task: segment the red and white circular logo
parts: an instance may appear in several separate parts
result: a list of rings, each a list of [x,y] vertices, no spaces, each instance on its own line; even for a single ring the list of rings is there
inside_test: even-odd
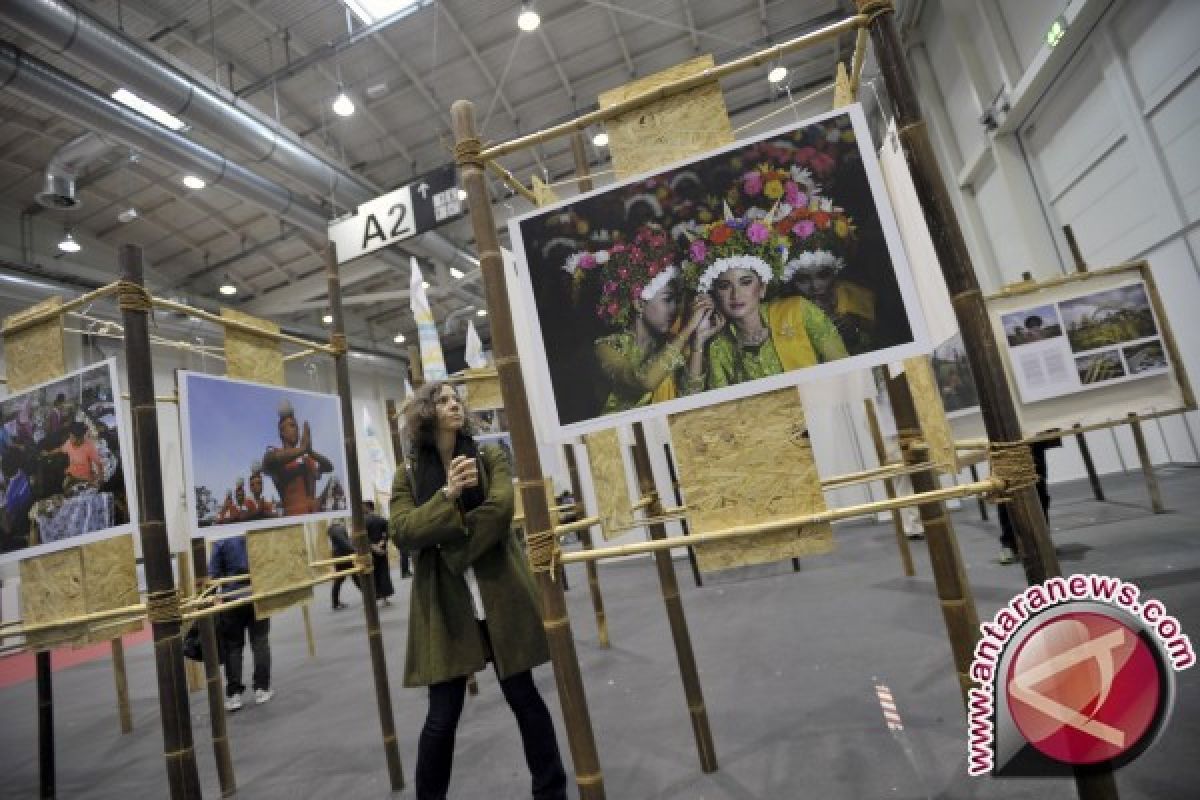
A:
[[[1081,611],[1062,614],[1041,624],[1025,637],[1011,661],[1005,685],[1011,718],[1024,738],[1044,755],[1068,765],[1086,765],[1119,759],[1145,742],[1159,722],[1165,693],[1161,662],[1145,639],[1121,621],[1104,613]]]

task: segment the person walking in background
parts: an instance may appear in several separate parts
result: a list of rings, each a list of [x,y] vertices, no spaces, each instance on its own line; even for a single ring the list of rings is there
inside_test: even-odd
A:
[[[274,693],[270,686],[271,676],[271,654],[269,641],[270,619],[257,619],[251,602],[221,613],[218,619],[220,634],[225,642],[226,710],[232,712],[239,710],[244,706],[242,697],[246,687],[242,682],[245,639],[249,638],[254,661],[253,680],[255,703],[260,705],[269,701]],[[211,578],[219,578],[249,574],[245,536],[238,536],[219,540],[213,546],[208,571]],[[243,596],[249,588],[249,581],[235,581],[221,586],[221,595]]]
[[[373,572],[376,595],[381,605],[391,606],[390,598],[395,592],[390,572],[388,556],[388,521],[376,513],[374,501],[366,500],[363,504],[366,531],[373,561]]]
[[[327,533],[330,541],[332,557],[337,558],[354,555],[355,551],[343,520],[337,520],[330,524]],[[336,611],[348,607],[340,600],[341,590],[347,576],[341,575],[332,580],[331,591],[331,598],[332,610]],[[347,562],[336,565],[335,570],[339,572],[344,572],[354,568],[353,562]],[[359,573],[354,573],[349,576],[361,594],[362,588]]]

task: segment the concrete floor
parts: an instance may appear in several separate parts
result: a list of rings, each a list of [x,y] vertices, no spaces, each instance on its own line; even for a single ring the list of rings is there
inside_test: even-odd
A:
[[[1075,798],[1070,781],[971,779],[965,774],[965,725],[924,545],[916,542],[917,576],[902,578],[890,524],[839,525],[835,555],[807,560],[798,575],[786,564],[715,575],[697,590],[685,562],[676,562],[721,768],[710,776],[700,772],[654,570],[647,559],[605,564],[600,569],[614,647],[599,649],[582,568],[572,568],[569,605],[607,790],[612,800],[749,800],[753,798]],[[352,608],[335,614],[328,609],[328,587],[320,587],[313,614],[319,654],[307,657],[298,611],[277,617],[273,634],[275,700],[229,717],[240,798],[411,798],[411,788],[395,796],[388,789],[358,594],[347,586]],[[1094,503],[1085,485],[1057,486],[1051,522],[1065,571],[1110,574],[1130,579],[1161,600],[1200,645],[1200,469],[1166,468],[1159,475],[1170,514],[1150,515],[1143,485],[1134,475],[1105,478],[1110,503]],[[142,645],[128,654],[135,732],[119,736],[109,663],[100,660],[55,675],[59,798],[167,797],[151,650]],[[477,698],[469,699],[459,735],[451,797],[461,800],[528,798],[528,780],[514,726],[491,673],[486,673]],[[1200,797],[1200,668],[1177,674],[1178,702],[1162,741],[1117,776],[1122,800]],[[35,687],[32,682],[0,690],[0,797],[37,796]],[[1019,566],[999,566],[995,522],[981,523],[973,502],[953,515],[981,617],[986,619],[1024,585]],[[382,612],[401,753],[410,784],[425,693],[399,687],[409,584],[399,581],[401,600]],[[191,707],[200,771],[207,796],[219,797],[204,695],[193,693]],[[885,728],[873,687],[875,678],[891,687],[906,728],[898,737]],[[559,723],[561,749],[567,753],[551,670],[539,668],[537,678]]]

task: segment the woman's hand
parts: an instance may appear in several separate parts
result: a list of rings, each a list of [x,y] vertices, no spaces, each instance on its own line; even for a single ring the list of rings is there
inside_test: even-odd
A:
[[[691,331],[693,349],[701,348],[724,327],[725,321],[721,314],[716,311],[712,299],[707,295],[700,295],[695,300],[691,319],[689,320],[688,327]]]
[[[475,459],[464,456],[456,456],[452,461],[447,472],[446,496],[451,500],[457,500],[465,489],[478,485],[478,473]]]
[[[302,435],[300,443],[300,448],[304,453],[308,453],[312,450],[311,437],[311,431],[309,423],[306,421],[303,426],[302,431]]]

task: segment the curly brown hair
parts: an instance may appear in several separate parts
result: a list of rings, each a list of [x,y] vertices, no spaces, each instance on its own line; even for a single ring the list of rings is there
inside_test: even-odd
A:
[[[418,387],[404,405],[403,410],[407,436],[411,445],[415,448],[435,445],[436,421],[436,402],[444,386],[450,386],[457,394],[458,390],[454,385],[446,381],[429,381]],[[467,405],[460,394],[459,398],[464,414],[463,434],[475,435],[474,422],[470,415]]]

